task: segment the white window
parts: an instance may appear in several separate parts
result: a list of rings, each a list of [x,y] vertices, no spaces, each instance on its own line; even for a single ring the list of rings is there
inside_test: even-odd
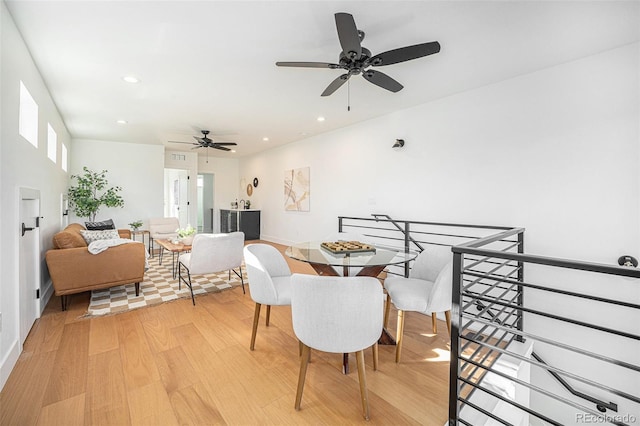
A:
[[[65,145],[63,143],[61,146],[61,166],[64,171],[67,172],[67,149]]]
[[[56,164],[57,158],[56,159],[57,152],[57,135],[55,131],[49,123],[48,124],[48,158]]]
[[[32,144],[36,149],[38,146],[38,106],[33,98],[21,80],[20,85],[20,96],[19,119],[19,134]]]

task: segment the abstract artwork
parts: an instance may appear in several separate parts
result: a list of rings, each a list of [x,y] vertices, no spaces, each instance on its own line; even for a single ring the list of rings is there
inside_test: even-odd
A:
[[[285,211],[299,211],[306,212],[310,211],[310,167],[306,167],[302,168],[286,170],[284,174],[284,205]]]

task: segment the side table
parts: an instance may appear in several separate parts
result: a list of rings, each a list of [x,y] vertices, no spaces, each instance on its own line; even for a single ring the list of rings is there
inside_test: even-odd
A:
[[[131,239],[135,241],[136,239],[136,235],[142,235],[142,241],[144,245],[145,243],[145,235],[147,236],[148,248],[148,252],[150,256],[151,254],[150,235],[150,231],[148,230],[132,230],[131,233]]]

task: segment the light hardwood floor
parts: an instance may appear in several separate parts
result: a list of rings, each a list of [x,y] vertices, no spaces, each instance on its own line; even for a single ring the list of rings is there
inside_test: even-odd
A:
[[[88,305],[88,293],[72,296],[68,312],[61,312],[59,298],[53,297],[43,315],[34,325],[19,360],[0,395],[0,425],[129,425],[218,424],[241,425],[266,424],[363,424],[354,355],[350,359],[351,375],[341,375],[341,356],[313,351],[300,411],[293,410],[299,368],[298,343],[293,333],[289,307],[272,307],[270,327],[264,326],[264,308],[258,332],[255,351],[249,350],[254,305],[248,292],[244,296],[240,287],[225,292],[197,297],[195,307],[189,298],[115,315],[88,319],[82,317]],[[438,335],[431,335],[431,318],[413,313],[406,313],[402,363],[394,363],[395,346],[381,346],[379,371],[373,371],[371,350],[365,351],[372,424],[406,424],[443,425],[447,419],[449,344],[445,322],[438,322]],[[288,259],[293,272],[314,273],[308,265]],[[391,308],[389,330],[395,335],[396,312]]]

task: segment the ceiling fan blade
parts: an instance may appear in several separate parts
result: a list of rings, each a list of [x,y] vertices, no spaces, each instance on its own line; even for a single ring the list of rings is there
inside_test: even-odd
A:
[[[201,148],[204,146],[202,145],[196,145],[198,146],[193,146],[195,147],[191,148],[192,150],[195,149]]]
[[[234,142],[214,142],[213,145],[222,146],[235,146],[238,144]]]
[[[327,63],[317,62],[276,62],[276,66],[291,67],[298,67],[315,68],[319,68],[336,69],[340,67],[338,64]]]
[[[378,86],[395,93],[399,91],[404,87],[400,83],[395,80],[387,75],[381,72],[372,70],[368,70],[363,73],[363,77],[372,83]]]
[[[331,82],[329,86],[325,89],[321,96],[328,96],[335,92],[338,88],[342,86],[349,78],[349,74],[343,74],[338,77]]]
[[[193,136],[195,140],[196,139],[200,144],[202,144],[206,143],[206,139],[204,138],[199,137],[195,136]]]
[[[347,13],[336,13],[335,16],[336,26],[339,39],[343,52],[347,58],[354,59],[358,59],[361,57],[362,49],[358,32],[353,16]]]
[[[384,52],[374,56],[369,61],[369,63],[374,66],[383,66],[411,60],[437,53],[440,51],[440,45],[437,41],[409,46]]]
[[[212,147],[212,148],[225,151],[230,151],[232,150],[223,146],[220,146],[214,145],[210,147]]]
[[[195,145],[197,144],[189,142],[173,141],[167,141],[170,143],[187,144],[191,145]]]

